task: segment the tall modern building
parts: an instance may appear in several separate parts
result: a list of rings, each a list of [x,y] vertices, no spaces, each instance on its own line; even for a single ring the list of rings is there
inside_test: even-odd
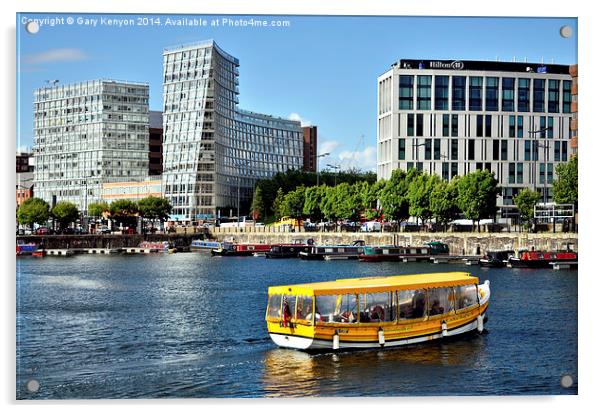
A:
[[[303,169],[306,171],[317,172],[317,126],[307,126],[303,128]]]
[[[570,72],[572,79],[572,86],[571,95],[572,101],[571,108],[572,118],[570,126],[570,146],[573,154],[577,154],[578,150],[578,65],[576,64],[570,66]]]
[[[162,112],[158,111],[149,111],[149,169],[148,173],[150,176],[161,175],[162,171],[163,157],[163,129]]]
[[[164,100],[163,123],[164,134],[163,155],[163,183],[165,196],[169,198],[174,208],[172,218],[183,221],[210,219],[237,209],[241,204],[248,205],[255,181],[289,169],[300,169],[303,164],[303,139],[300,123],[238,109],[238,60],[224,51],[214,42],[210,40],[198,43],[165,49],[163,54],[164,82]]]
[[[457,175],[461,176],[478,169],[487,169],[494,173],[504,193],[498,200],[498,207],[511,207],[513,196],[526,187],[539,191],[544,199],[551,200],[551,184],[555,176],[555,168],[558,163],[568,161],[570,135],[572,81],[568,65],[475,61],[458,61],[400,60],[378,78],[377,172],[378,178],[389,178],[393,170],[414,168],[438,175],[447,180]]]
[[[93,80],[79,83],[40,88],[34,91],[34,156],[35,160],[34,183],[36,195],[51,204],[63,200],[75,203],[80,210],[86,210],[89,202],[101,200],[102,183],[120,178],[141,179],[148,175],[148,152],[149,130],[148,108],[149,88],[147,84],[109,80]]]

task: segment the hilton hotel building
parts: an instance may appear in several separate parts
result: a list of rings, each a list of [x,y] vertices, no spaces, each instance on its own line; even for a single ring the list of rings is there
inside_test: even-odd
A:
[[[525,187],[538,190],[543,199],[552,200],[551,184],[555,177],[555,166],[562,162],[567,162],[569,153],[571,110],[571,78],[568,65],[475,61],[450,61],[400,60],[378,78],[377,177],[389,179],[393,170],[415,168],[448,180],[457,175],[462,176],[478,169],[487,169],[494,173],[502,189],[502,197],[498,198],[498,207],[513,206],[512,197]]]
[[[301,169],[303,165],[303,134],[300,122],[288,120],[243,110],[238,108],[238,90],[239,60],[222,50],[214,41],[208,41],[165,49],[163,55],[164,82],[163,143],[164,164],[163,169],[163,186],[165,195],[173,205],[172,219],[183,221],[210,219],[236,210],[240,199],[241,211],[246,210],[252,195],[255,181],[291,169]]]

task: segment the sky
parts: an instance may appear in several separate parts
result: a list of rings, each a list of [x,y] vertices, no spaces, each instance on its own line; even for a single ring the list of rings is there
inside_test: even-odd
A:
[[[197,15],[34,14],[17,14],[17,149],[33,146],[33,90],[46,85],[46,80],[58,79],[63,84],[100,78],[146,82],[150,84],[150,110],[162,110],[162,51],[166,47],[212,39],[224,50],[239,59],[239,106],[244,109],[291,119],[318,126],[318,153],[331,153],[320,161],[320,169],[336,164],[342,169],[355,168],[374,171],[376,167],[377,78],[399,59],[430,59],[522,61],[567,64],[577,63],[577,18],[541,18],[492,17],[474,18],[452,17],[273,16]],[[186,26],[168,25],[167,18],[176,21],[184,17],[206,21],[208,26]],[[29,19],[41,20],[37,34],[27,34],[24,23]],[[267,27],[242,26],[236,22],[251,19],[267,21]],[[122,21],[133,18],[135,25],[109,26],[108,21]],[[566,25],[572,27],[572,36],[567,38],[560,36],[560,28]],[[54,19],[58,24],[51,26],[42,19]],[[218,26],[211,26],[212,21],[220,21]]]

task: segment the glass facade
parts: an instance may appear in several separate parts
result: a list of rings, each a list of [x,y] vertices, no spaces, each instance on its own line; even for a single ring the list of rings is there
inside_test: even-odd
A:
[[[514,84],[515,78],[508,78],[504,77],[502,80],[502,110],[507,111],[514,112],[514,99],[515,93],[514,88]]]
[[[481,111],[483,104],[483,77],[474,77],[470,76],[469,93],[469,111]]]
[[[550,79],[548,82],[548,113],[558,113],[560,110],[560,91],[559,89],[560,85],[560,81],[556,79]]]
[[[530,79],[520,78],[518,80],[518,112],[530,112]]]
[[[435,110],[448,110],[449,106],[449,76],[435,76]]]
[[[466,110],[466,77],[462,76],[452,76],[452,110]]]
[[[533,79],[533,112],[540,113],[545,111],[545,79]]]
[[[486,77],[486,111],[499,111],[499,79],[496,77]]]
[[[418,79],[417,102],[419,110],[431,110],[431,76],[418,76],[417,79]]]
[[[413,84],[414,76],[402,75],[399,79],[399,109],[404,110],[413,110]]]

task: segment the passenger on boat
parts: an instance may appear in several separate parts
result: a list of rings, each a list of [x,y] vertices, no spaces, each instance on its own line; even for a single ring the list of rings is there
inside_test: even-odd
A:
[[[385,317],[385,312],[382,306],[378,305],[372,308],[370,312],[370,321],[373,322],[379,322],[384,321]]]
[[[425,298],[424,293],[420,292],[415,295],[414,296],[412,300],[414,302],[412,303],[413,309],[412,314],[412,318],[420,318],[424,316],[425,300]]]
[[[351,323],[355,322],[356,318],[354,315],[352,311],[346,311],[341,314],[341,322]]]
[[[430,315],[434,315],[443,314],[444,310],[442,306],[440,306],[440,304],[439,300],[435,299],[433,302],[433,306],[432,304],[429,314]]]
[[[292,316],[288,301],[285,297],[284,299],[283,304],[283,327],[287,327],[288,323]]]

